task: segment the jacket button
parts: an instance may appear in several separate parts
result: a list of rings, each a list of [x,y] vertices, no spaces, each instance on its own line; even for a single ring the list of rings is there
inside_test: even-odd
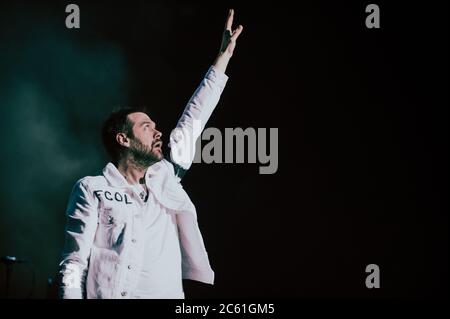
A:
[[[121,291],[121,296],[125,297],[127,294],[126,290],[125,292],[124,290],[122,293]]]
[[[130,265],[128,265],[128,269],[132,269],[132,266]]]
[[[137,241],[137,240],[133,238],[132,241],[132,243],[136,243]]]

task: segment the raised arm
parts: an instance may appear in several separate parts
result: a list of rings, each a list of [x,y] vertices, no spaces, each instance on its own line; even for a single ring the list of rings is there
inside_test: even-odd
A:
[[[234,14],[234,10],[230,9],[225,25],[225,29],[222,36],[221,46],[218,54],[213,64],[208,71],[199,86],[190,99],[181,116],[175,129],[171,132],[169,145],[170,149],[170,156],[172,161],[177,167],[178,175],[182,176],[185,170],[189,169],[195,156],[195,144],[219,100],[228,78],[225,73],[228,63],[233,55],[237,39],[244,28],[240,25],[233,31],[232,26]]]

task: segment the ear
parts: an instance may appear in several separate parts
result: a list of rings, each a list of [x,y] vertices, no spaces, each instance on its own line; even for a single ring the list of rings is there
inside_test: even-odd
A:
[[[130,145],[130,141],[126,134],[122,133],[118,133],[116,136],[116,141],[121,145],[125,147],[129,147]]]

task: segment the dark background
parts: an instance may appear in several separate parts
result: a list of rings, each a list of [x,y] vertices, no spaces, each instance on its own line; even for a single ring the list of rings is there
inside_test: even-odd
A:
[[[228,7],[235,8],[235,23],[245,25],[227,72],[230,78],[218,106],[208,124],[223,131],[227,127],[279,128],[279,168],[275,175],[258,175],[258,164],[194,164],[183,182],[197,208],[199,221],[216,278],[215,286],[185,281],[186,297],[448,297],[448,2],[377,2],[381,12],[381,29],[366,29],[366,1],[304,1],[294,4],[279,1],[243,3],[239,2],[103,1],[74,1],[81,10],[81,29],[65,29],[65,1],[2,1],[0,7],[0,126],[2,140],[0,170],[0,256],[12,255],[33,261],[37,279],[32,298],[47,297],[47,278],[55,276],[63,241],[64,211],[72,185],[82,176],[97,175],[108,161],[100,143],[99,130],[102,121],[111,109],[121,105],[148,106],[166,141],[185,105],[217,54]],[[21,264],[14,267],[12,297],[27,297],[32,287],[31,268]],[[365,287],[365,266],[374,263],[381,267],[381,288],[370,290]],[[4,293],[5,267],[0,264],[0,292]]]

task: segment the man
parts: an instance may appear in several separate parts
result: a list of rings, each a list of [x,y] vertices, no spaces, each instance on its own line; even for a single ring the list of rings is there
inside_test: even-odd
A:
[[[83,177],[74,185],[67,209],[66,239],[60,266],[61,281],[60,292],[62,298],[184,298],[182,278],[213,284],[214,276],[197,222],[195,207],[180,184],[182,173],[190,167],[194,155],[192,148],[218,102],[228,78],[225,71],[243,27],[232,30],[233,12],[231,8],[226,21],[220,52],[196,91],[189,101],[176,127],[170,135],[170,161],[165,159],[162,152],[161,132],[157,130],[156,124],[146,113],[133,109],[125,109],[112,113],[106,121],[102,130],[103,143],[112,160],[103,170],[103,175]]]

